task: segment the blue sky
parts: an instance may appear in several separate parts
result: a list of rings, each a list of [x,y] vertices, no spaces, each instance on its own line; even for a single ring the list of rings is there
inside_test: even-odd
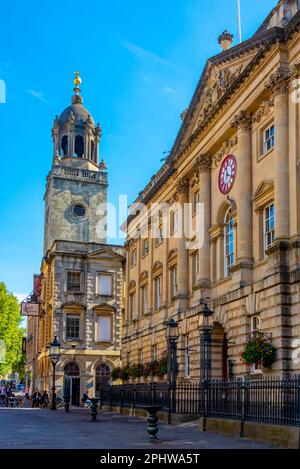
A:
[[[51,130],[54,117],[69,105],[72,93],[73,72],[79,68],[83,79],[82,90],[85,105],[102,128],[100,151],[109,168],[109,201],[116,202],[119,194],[127,194],[130,203],[159,168],[163,150],[170,150],[180,125],[180,114],[188,105],[207,58],[220,52],[217,37],[225,28],[233,33],[237,42],[237,9],[235,0],[91,0],[84,2],[72,2],[68,0],[45,2],[30,0],[26,2],[17,1],[4,3],[1,8],[0,51],[0,80],[5,80],[7,91],[6,104],[0,104],[0,156],[1,160],[0,183],[0,280],[6,283],[10,291],[21,294],[29,293],[32,289],[32,274],[39,271],[42,255],[43,227],[43,199],[46,176],[50,169],[52,158]],[[241,0],[243,39],[249,38],[276,4],[276,0]]]

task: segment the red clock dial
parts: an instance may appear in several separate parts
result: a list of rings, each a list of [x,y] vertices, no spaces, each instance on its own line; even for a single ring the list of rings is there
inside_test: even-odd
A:
[[[219,190],[224,194],[225,194],[229,193],[233,186],[236,177],[237,171],[237,163],[236,159],[234,155],[228,155],[223,162],[220,169],[219,176]]]

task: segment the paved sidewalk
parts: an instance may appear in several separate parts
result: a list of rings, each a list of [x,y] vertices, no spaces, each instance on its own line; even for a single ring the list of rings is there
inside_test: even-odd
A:
[[[157,448],[180,449],[262,449],[275,448],[271,445],[258,443],[245,439],[234,438],[208,432],[202,433],[197,430],[197,426],[194,421],[176,426],[159,423],[159,437],[160,441],[154,444],[148,441],[147,432],[147,423],[145,419],[110,413],[98,412],[98,422],[89,422],[90,417],[87,409],[72,409],[70,413],[65,413],[64,410],[51,411],[47,409],[6,409],[0,408],[0,449],[14,448],[23,449],[27,448],[34,449],[52,448],[61,449],[114,449],[118,448],[137,449]]]

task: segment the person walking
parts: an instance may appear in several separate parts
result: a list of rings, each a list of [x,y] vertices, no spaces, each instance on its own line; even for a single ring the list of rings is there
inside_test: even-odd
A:
[[[33,409],[35,407],[39,407],[40,405],[41,395],[37,387],[34,393],[33,392],[32,401],[32,405]]]

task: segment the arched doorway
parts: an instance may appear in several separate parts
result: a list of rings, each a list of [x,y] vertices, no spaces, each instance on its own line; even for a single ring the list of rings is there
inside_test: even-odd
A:
[[[107,386],[110,385],[111,379],[111,371],[110,367],[106,364],[102,364],[97,365],[95,372],[95,395],[96,397],[100,397],[100,391],[101,387]]]
[[[80,402],[80,370],[78,366],[75,362],[70,362],[65,366],[64,371],[64,383],[63,396],[69,396],[71,405],[79,406]]]
[[[211,375],[212,379],[229,379],[228,366],[228,343],[225,330],[221,324],[215,321],[213,328],[212,335],[212,352],[211,356],[212,360],[212,371]]]

